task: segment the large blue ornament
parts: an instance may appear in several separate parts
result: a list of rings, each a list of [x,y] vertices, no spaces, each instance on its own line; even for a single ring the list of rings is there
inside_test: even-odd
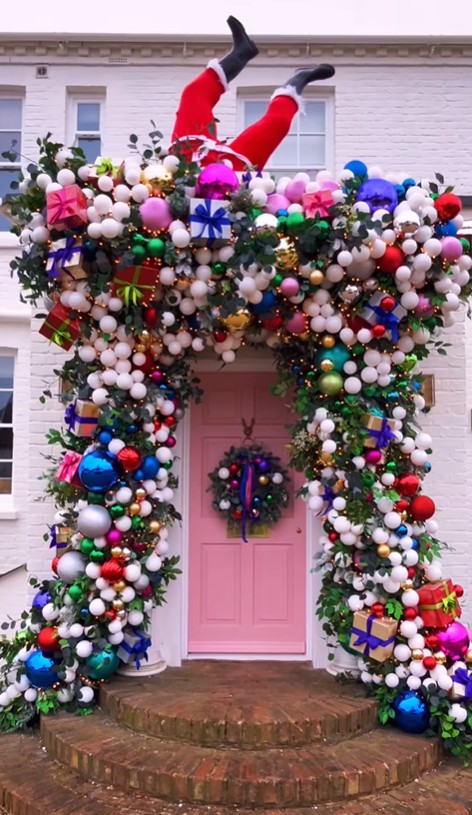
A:
[[[88,676],[93,680],[105,680],[115,673],[119,665],[120,661],[115,651],[109,645],[104,648],[94,652],[87,658],[85,663],[88,669]]]
[[[351,171],[353,175],[364,179],[367,175],[367,167],[365,163],[359,160],[351,160],[345,165],[344,169]]]
[[[117,457],[113,455],[106,450],[99,449],[84,455],[79,465],[78,474],[84,486],[92,493],[101,493],[106,492],[112,488],[119,480],[121,473],[121,466]]]
[[[149,455],[143,458],[140,469],[143,473],[145,479],[154,479],[159,469],[159,463],[155,456]]]
[[[401,730],[411,733],[422,733],[428,728],[430,719],[429,709],[426,700],[414,691],[408,689],[401,692],[396,698],[393,705],[395,714],[395,723]]]
[[[255,313],[260,314],[268,314],[272,312],[275,307],[277,300],[276,294],[272,291],[269,290],[264,292],[261,300],[258,304],[253,304],[251,308]]]
[[[34,597],[32,603],[33,608],[38,611],[42,611],[45,605],[51,601],[51,597],[48,591],[39,591]]]
[[[52,670],[57,664],[54,659],[49,656],[44,654],[41,650],[31,651],[25,663],[25,673],[32,686],[39,689],[51,688],[59,679],[58,673]]]
[[[372,213],[379,209],[384,209],[392,213],[398,204],[398,194],[394,185],[386,180],[375,178],[364,182],[359,188],[357,195],[357,201],[368,203],[369,208]]]

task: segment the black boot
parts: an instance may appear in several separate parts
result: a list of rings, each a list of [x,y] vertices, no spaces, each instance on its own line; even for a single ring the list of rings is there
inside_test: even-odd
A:
[[[234,16],[230,16],[227,20],[229,26],[233,37],[233,49],[219,61],[228,82],[232,80],[241,72],[248,62],[252,59],[259,53],[257,47],[247,34],[243,26]]]
[[[322,64],[310,69],[299,69],[284,85],[294,87],[298,94],[301,94],[307,85],[312,82],[331,78],[335,73],[334,67],[328,64]]]

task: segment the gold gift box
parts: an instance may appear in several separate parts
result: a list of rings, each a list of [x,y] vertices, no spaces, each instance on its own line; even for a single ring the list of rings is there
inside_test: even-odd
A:
[[[398,623],[395,619],[387,617],[378,618],[366,611],[354,612],[349,648],[365,656],[381,662],[388,658],[392,654],[395,644],[395,638],[398,628]]]

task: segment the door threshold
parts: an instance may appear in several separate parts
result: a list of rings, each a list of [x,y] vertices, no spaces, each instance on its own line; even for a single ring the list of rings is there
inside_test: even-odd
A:
[[[237,661],[274,661],[311,662],[311,657],[307,654],[295,654],[239,653],[232,654],[220,653],[188,653],[184,659],[189,660],[214,660]]]

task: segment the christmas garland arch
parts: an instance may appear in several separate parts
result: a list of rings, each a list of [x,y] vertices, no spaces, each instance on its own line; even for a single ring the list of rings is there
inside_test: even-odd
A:
[[[352,160],[336,179],[323,170],[312,180],[303,172],[275,183],[266,173],[237,175],[223,163],[202,168],[176,155],[163,155],[154,131],[152,148],[140,154],[133,136],[134,154],[122,162],[101,159],[91,167],[79,150],[41,140],[39,164],[31,164],[10,209],[24,251],[11,265],[29,301],[49,306],[40,332],[69,353],[60,374],[69,399],[63,428],[51,430],[48,440],[56,446],[46,492],[55,499],[58,512],[50,531],[58,550],[52,578],[36,586],[37,592],[15,635],[0,642],[0,656],[5,662],[0,685],[0,723],[4,730],[20,726],[38,711],[91,708],[98,683],[112,675],[121,661],[139,664],[146,656],[151,609],[162,602],[168,582],[179,573],[169,545],[169,529],[178,517],[172,501],[177,483],[172,471],[178,423],[199,386],[192,374],[192,358],[209,346],[228,365],[242,343],[272,348],[278,371],[277,394],[283,397],[295,386],[290,462],[306,474],[305,496],[310,509],[322,518],[319,613],[327,637],[358,654],[362,680],[378,698],[381,721],[393,718],[399,727],[420,732],[432,724],[455,753],[467,755],[472,739],[472,652],[467,629],[459,621],[461,588],[442,576],[433,501],[421,491],[432,441],[417,425],[424,404],[418,365],[455,310],[470,297],[470,246],[459,237],[461,201],[439,175],[431,182],[399,177]]]

